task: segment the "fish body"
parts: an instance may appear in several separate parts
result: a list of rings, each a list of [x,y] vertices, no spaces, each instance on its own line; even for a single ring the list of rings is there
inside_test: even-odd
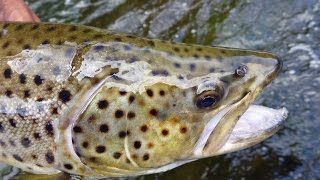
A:
[[[282,63],[275,55],[266,52],[173,43],[159,40],[153,40],[122,34],[85,26],[47,23],[1,23],[0,31],[0,160],[29,172],[44,174],[53,174],[61,172],[92,177],[112,177],[141,175],[165,171],[194,160],[238,150],[255,144],[272,135],[278,130],[286,115],[286,109],[277,110],[249,105],[257,97],[264,87],[272,81],[281,69]],[[256,122],[254,127],[247,123]]]

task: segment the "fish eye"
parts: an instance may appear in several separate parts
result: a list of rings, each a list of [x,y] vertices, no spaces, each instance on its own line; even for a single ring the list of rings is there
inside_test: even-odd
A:
[[[195,103],[197,107],[197,108],[202,109],[210,109],[216,107],[219,103],[221,99],[222,99],[224,95],[223,91],[218,91],[208,90],[210,91],[205,91],[199,95],[195,98]]]

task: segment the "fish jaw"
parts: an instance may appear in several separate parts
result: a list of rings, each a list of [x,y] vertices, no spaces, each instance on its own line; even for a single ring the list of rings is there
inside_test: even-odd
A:
[[[281,60],[277,57],[269,54],[274,57],[261,62],[261,64],[267,65],[265,71],[261,70],[257,70],[262,72],[263,76],[257,77],[247,93],[243,97],[243,98],[235,103],[225,107],[209,121],[205,127],[203,132],[195,146],[194,155],[198,158],[208,157],[235,151],[249,147],[262,141],[277,132],[280,128],[287,116],[287,111],[285,108],[281,110],[275,110],[270,108],[259,106],[252,106],[250,105],[261,92],[263,88],[269,84],[279,73],[283,65]]]
[[[277,132],[283,125],[288,115],[288,112],[286,108],[274,109],[262,106],[256,105],[250,105],[246,111],[240,118],[226,142],[214,155],[226,154],[227,153],[232,152],[246,148],[254,145],[268,138]]]

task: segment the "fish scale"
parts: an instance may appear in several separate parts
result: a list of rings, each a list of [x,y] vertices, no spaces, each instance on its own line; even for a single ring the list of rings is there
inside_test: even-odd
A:
[[[152,40],[79,25],[54,24],[50,23],[0,23],[0,160],[29,172],[51,174],[63,171],[68,173],[94,177],[129,176],[164,171],[198,158],[195,154],[195,148],[202,139],[203,133],[213,117],[226,108],[231,108],[227,115],[232,123],[215,138],[214,146],[219,147],[223,145],[221,137],[225,138],[229,136],[235,123],[248,107],[250,103],[275,76],[279,71],[281,64],[275,56],[269,53],[245,50],[172,43],[159,40]],[[203,145],[202,152],[213,147],[208,143]],[[240,108],[232,104],[242,104]]]

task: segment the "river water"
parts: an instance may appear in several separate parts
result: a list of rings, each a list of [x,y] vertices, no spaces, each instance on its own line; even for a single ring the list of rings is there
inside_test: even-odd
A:
[[[167,172],[153,175],[142,176],[128,179],[146,180],[151,179],[268,179],[320,179],[320,96],[318,92],[320,88],[320,0],[191,0],[40,0],[27,0],[32,9],[34,9],[43,21],[70,23],[78,23],[151,38],[206,45],[213,45],[269,51],[277,54],[284,60],[284,67],[281,73],[271,86],[267,87],[256,103],[275,108],[285,106],[289,111],[289,116],[283,128],[271,138],[259,144],[248,149],[212,158],[196,161]],[[11,168],[7,167],[2,173],[6,174],[10,172]]]

